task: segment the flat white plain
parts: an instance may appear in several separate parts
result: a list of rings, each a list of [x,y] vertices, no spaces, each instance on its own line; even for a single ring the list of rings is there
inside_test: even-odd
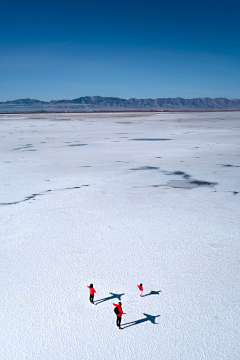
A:
[[[141,359],[182,360],[239,360],[239,270],[240,138],[240,112],[189,113],[42,114],[0,115],[1,188],[0,199],[1,232],[0,253],[0,282],[1,286],[0,307],[0,359],[9,360]],[[124,312],[121,331],[116,327],[113,303],[121,299]],[[97,293],[95,300],[104,299],[95,306],[90,305],[87,286],[93,283]],[[187,181],[206,181],[213,184],[194,188],[179,187]],[[140,298],[137,286],[142,281],[145,297]],[[150,139],[172,139],[161,141],[136,141],[136,139]]]

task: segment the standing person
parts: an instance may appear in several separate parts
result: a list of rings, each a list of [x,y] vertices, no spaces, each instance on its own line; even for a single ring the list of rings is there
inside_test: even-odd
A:
[[[139,286],[138,284],[138,287],[140,291],[140,296],[142,297],[143,288],[142,284],[143,286],[142,282]]]
[[[95,305],[93,299],[94,301],[94,293],[96,293],[95,289],[93,288],[93,284],[90,284],[90,286],[86,286],[89,288],[90,292],[90,298],[89,298],[91,303]]]
[[[119,329],[123,329],[121,327],[121,323],[122,315],[124,314],[121,306],[122,305],[120,301],[118,304],[114,304],[113,302],[113,304],[115,307],[114,311],[117,316],[117,319],[116,324],[118,328],[119,326]]]

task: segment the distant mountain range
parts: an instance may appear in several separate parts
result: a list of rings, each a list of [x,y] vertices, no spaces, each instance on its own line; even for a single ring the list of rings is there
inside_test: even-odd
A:
[[[201,98],[189,99],[177,98],[137,99],[133,98],[129,99],[124,99],[112,97],[90,96],[86,96],[71,100],[53,100],[48,102],[31,99],[21,99],[12,101],[0,102],[0,113],[39,112],[58,112],[99,111],[162,111],[166,110],[173,111],[190,110],[194,111],[201,110],[240,110],[240,99],[235,99],[217,98],[213,99],[209,98]]]

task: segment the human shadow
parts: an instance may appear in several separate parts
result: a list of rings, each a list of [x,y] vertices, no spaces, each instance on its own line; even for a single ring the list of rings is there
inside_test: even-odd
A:
[[[143,314],[145,317],[141,319],[137,320],[127,323],[126,323],[122,325],[122,329],[128,328],[128,327],[136,325],[149,321],[153,324],[159,324],[155,322],[156,318],[159,317],[160,317],[160,315],[154,316],[147,314],[143,313]]]
[[[160,295],[158,294],[162,291],[152,291],[147,294],[141,296],[144,297],[152,295]]]
[[[119,299],[117,300],[121,301],[121,298],[124,294],[125,296],[125,293],[121,294],[115,294],[110,292],[111,296],[106,297],[102,299],[96,300],[94,303],[97,305],[103,302],[115,299]]]

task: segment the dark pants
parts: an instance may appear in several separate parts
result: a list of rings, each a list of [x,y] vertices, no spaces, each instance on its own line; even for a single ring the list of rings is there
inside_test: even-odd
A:
[[[121,316],[117,316],[117,326],[120,327],[121,325],[121,321],[122,317]]]
[[[92,296],[90,293],[90,302],[94,303],[93,298],[94,300],[94,293]]]

